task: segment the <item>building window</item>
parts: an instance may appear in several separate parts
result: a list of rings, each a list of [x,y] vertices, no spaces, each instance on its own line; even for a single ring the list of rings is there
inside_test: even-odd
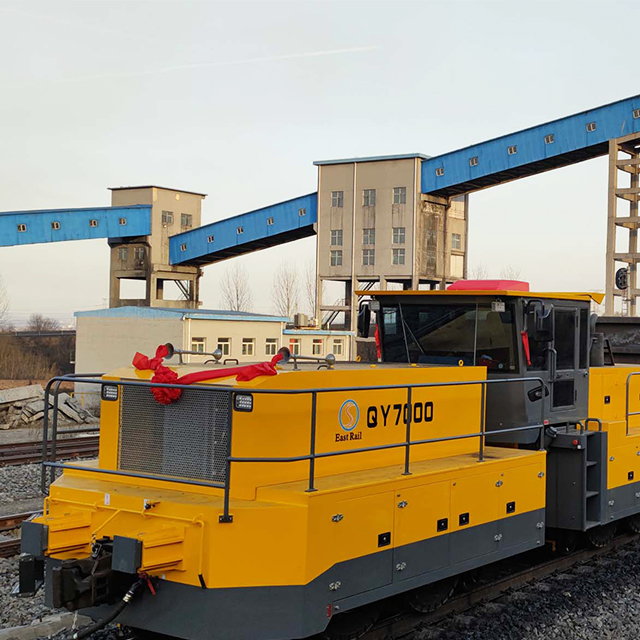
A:
[[[323,340],[321,339],[313,339],[312,350],[312,355],[322,355],[323,351]]]
[[[242,356],[254,356],[254,351],[255,339],[251,338],[242,338]]]
[[[435,173],[436,177],[440,177],[444,175],[445,171],[444,172],[444,167],[439,167],[435,169]]]
[[[98,220],[96,219],[90,219],[89,224],[89,226],[93,228],[98,227]]]
[[[364,228],[363,231],[363,238],[362,243],[365,245],[375,245],[375,228]]]
[[[294,355],[299,355],[300,353],[300,339],[294,339],[292,338],[289,345],[290,353]]]
[[[477,166],[479,163],[479,159],[477,156],[469,158],[469,162],[470,166]]]
[[[589,122],[591,123],[587,123],[586,128],[587,132],[592,132],[596,130],[596,122]]]
[[[143,261],[145,258],[145,248],[143,247],[135,247],[134,250],[134,259],[137,261]]]
[[[342,355],[343,353],[343,341],[334,339],[333,342],[333,354],[336,355]]]
[[[238,226],[240,227],[237,227],[237,235],[240,235],[244,233],[244,230],[242,226]]]
[[[332,250],[330,253],[330,262],[331,266],[342,266],[342,250]]]
[[[555,138],[554,134],[549,134],[544,137],[544,143],[546,144],[550,144],[554,143],[555,139]]]
[[[192,227],[192,221],[193,217],[192,214],[188,214],[182,213],[181,216],[181,228],[184,229],[191,229]]]
[[[51,228],[54,230],[59,230],[60,228],[60,222],[56,221],[55,221],[51,223]]]
[[[375,263],[375,249],[364,249],[362,253],[362,262],[363,266],[373,266]]]
[[[634,109],[632,113],[634,119],[640,118],[640,109]]]
[[[265,345],[265,355],[270,356],[276,355],[278,347],[278,340],[275,338],[267,338]]]
[[[207,238],[207,242],[209,243],[213,243],[214,241],[214,237],[213,235],[209,235]]]
[[[25,224],[18,224],[17,227],[17,231],[20,232],[26,232],[27,228],[27,225]]]
[[[125,218],[119,218],[119,225],[121,226],[125,226],[127,223],[127,219]]]
[[[333,191],[332,194],[332,202],[331,206],[334,207],[343,207],[343,191]]]
[[[331,230],[331,246],[343,246],[343,229],[337,230]]]
[[[394,187],[393,192],[393,204],[406,204],[406,187]]]
[[[508,153],[509,155],[513,155],[517,153],[517,145],[512,145],[508,147]]]
[[[268,219],[267,217],[267,224],[268,226],[272,226],[274,223],[274,219],[273,217],[269,217]]]
[[[219,349],[223,356],[229,356],[231,349],[231,338],[222,337],[218,338],[217,349]]]
[[[126,247],[120,247],[118,251],[119,259],[120,261],[125,262],[127,261],[128,257],[128,248]]]
[[[191,350],[200,353],[204,353],[206,345],[206,338],[201,338],[193,337],[191,341]]]
[[[184,243],[180,245],[180,250],[182,251],[186,251],[187,247],[187,245],[188,244]]]
[[[453,233],[452,234],[452,249],[460,250],[461,248],[461,234]]]
[[[405,227],[394,227],[393,229],[392,238],[393,244],[405,244]]]
[[[164,226],[168,226],[172,225],[174,220],[172,211],[167,211],[163,210],[162,213],[162,225]]]
[[[392,265],[405,265],[405,248],[399,249],[394,248],[392,251]]]
[[[300,208],[298,211],[299,218],[300,217],[302,217],[306,215],[306,208]]]
[[[374,206],[376,203],[376,189],[365,189],[363,192],[363,206]]]

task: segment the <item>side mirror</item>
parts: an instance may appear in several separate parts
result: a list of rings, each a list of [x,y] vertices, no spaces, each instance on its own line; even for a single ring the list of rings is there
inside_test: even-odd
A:
[[[359,337],[367,338],[369,335],[369,331],[371,319],[371,310],[370,306],[368,302],[361,302],[359,308],[357,322],[357,328]]]
[[[548,343],[553,341],[555,324],[554,321],[555,317],[553,311],[554,308],[552,304],[543,302],[539,300],[532,300],[527,303],[527,332],[530,339],[537,342]]]

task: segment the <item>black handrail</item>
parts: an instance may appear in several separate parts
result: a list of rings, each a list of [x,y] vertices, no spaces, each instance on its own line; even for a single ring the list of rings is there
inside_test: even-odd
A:
[[[629,417],[632,416],[640,415],[640,411],[636,412],[629,412],[629,397],[630,381],[632,377],[640,375],[640,372],[636,371],[628,374],[626,381],[626,396],[625,413],[626,431],[626,435],[629,436]]]
[[[403,475],[410,475],[410,451],[412,446],[479,437],[478,462],[484,462],[485,432],[486,384],[536,382],[546,389],[546,383],[538,377],[491,379],[467,381],[434,382],[368,386],[364,387],[342,387],[315,389],[257,389],[218,384],[204,385],[189,385],[170,383],[156,383],[145,381],[103,379],[101,374],[73,374],[51,378],[45,389],[45,412],[43,424],[43,443],[48,441],[48,428],[49,395],[54,384],[54,392],[51,461],[47,459],[47,447],[43,446],[42,492],[46,494],[46,468],[50,469],[50,481],[55,480],[55,469],[70,469],[130,477],[220,488],[224,490],[223,513],[219,518],[219,522],[233,522],[233,517],[230,513],[230,476],[232,463],[281,463],[309,461],[309,475],[308,492],[316,491],[315,482],[315,459],[400,448],[405,447]],[[223,391],[229,395],[227,452],[224,483],[203,481],[185,478],[86,467],[55,462],[57,430],[57,401],[60,384],[66,381],[85,384],[95,384],[120,387],[133,386],[152,388],[173,388],[186,390]],[[316,452],[317,410],[317,394],[378,390],[407,389],[406,438],[401,442],[330,452]],[[310,451],[306,455],[275,458],[232,456],[233,393],[260,395],[311,395]],[[480,432],[418,440],[411,440],[412,408],[412,389],[438,387],[481,385]],[[539,430],[539,449],[544,450],[544,430],[548,423],[545,419],[544,392],[541,398],[540,422],[536,424],[490,431],[490,435]]]

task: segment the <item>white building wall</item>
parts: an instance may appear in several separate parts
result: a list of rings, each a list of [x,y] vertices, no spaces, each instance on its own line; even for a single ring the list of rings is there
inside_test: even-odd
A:
[[[288,347],[293,353],[295,347],[298,347],[300,355],[310,356],[317,355],[321,357],[325,356],[330,353],[334,354],[337,361],[345,361],[349,360],[348,349],[349,351],[350,336],[348,335],[337,333],[329,335],[325,333],[319,333],[305,330],[293,332],[287,330],[284,335],[283,346]],[[320,349],[320,354],[314,351],[315,345]]]
[[[235,358],[241,363],[260,362],[270,359],[273,355],[267,355],[266,351],[267,339],[276,340],[276,352],[282,345],[282,335],[283,323],[275,321],[211,320],[192,318],[185,321],[185,337],[182,349],[191,350],[199,344],[200,340],[204,338],[204,351],[212,352],[219,346],[229,345],[229,353],[224,353],[223,358]],[[211,359],[210,356],[185,356],[183,361],[196,363]],[[253,342],[244,343],[245,340]]]
[[[87,317],[79,316],[77,320],[76,337],[76,358],[75,369],[76,373],[105,373],[120,367],[129,365],[137,351],[149,356],[153,356],[157,347],[168,342],[178,345],[182,344],[182,319],[178,319],[131,317]],[[93,408],[99,404],[99,385],[78,385],[75,389],[80,401]]]

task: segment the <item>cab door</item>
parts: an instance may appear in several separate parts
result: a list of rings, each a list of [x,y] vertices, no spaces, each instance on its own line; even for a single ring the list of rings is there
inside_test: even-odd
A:
[[[586,378],[579,370],[580,341],[579,308],[570,306],[554,306],[554,336],[549,362],[550,367],[551,395],[551,413],[561,413],[568,412],[569,416],[575,413],[577,408],[586,398]]]

